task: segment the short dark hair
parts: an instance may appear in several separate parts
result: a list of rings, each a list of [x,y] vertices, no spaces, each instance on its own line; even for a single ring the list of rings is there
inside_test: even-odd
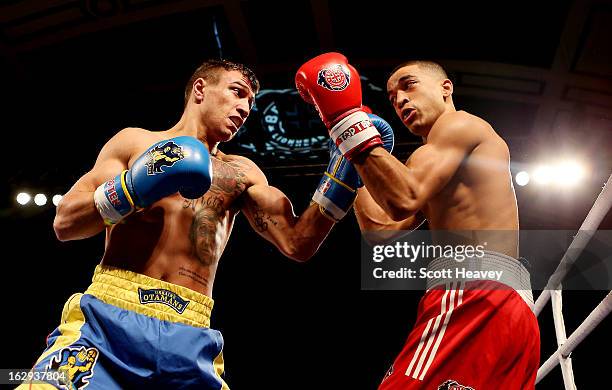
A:
[[[450,78],[449,77],[445,69],[438,63],[433,61],[427,60],[411,60],[403,63],[394,68],[390,73],[387,79],[388,79],[395,73],[400,69],[407,66],[415,65],[419,66],[419,67],[439,76],[444,79]]]
[[[190,78],[185,88],[184,101],[186,107],[195,79],[202,78],[213,83],[217,83],[219,79],[218,74],[218,69],[223,69],[227,71],[231,71],[236,70],[246,77],[254,94],[258,93],[260,86],[259,82],[253,71],[246,66],[242,64],[222,59],[210,59],[203,62],[194,72]]]

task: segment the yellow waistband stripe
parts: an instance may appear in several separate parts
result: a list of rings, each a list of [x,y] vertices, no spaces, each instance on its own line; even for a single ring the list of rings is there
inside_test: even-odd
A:
[[[209,297],[190,289],[123,269],[102,265],[98,265],[95,270],[91,284],[85,293],[92,295],[106,303],[141,314],[167,321],[176,322],[198,327],[209,327],[211,313],[214,301]]]

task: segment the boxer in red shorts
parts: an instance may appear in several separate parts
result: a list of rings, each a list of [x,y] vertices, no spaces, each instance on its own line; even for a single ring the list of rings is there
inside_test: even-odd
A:
[[[427,219],[435,243],[448,243],[442,233],[463,231],[462,237],[453,241],[454,245],[483,245],[486,249],[482,257],[468,259],[460,265],[471,271],[490,269],[502,270],[505,277],[498,281],[458,281],[427,279],[427,290],[419,305],[416,323],[402,350],[380,384],[380,389],[521,389],[533,389],[539,362],[539,332],[536,318],[532,311],[533,305],[528,272],[518,260],[518,210],[509,167],[509,150],[505,142],[485,120],[464,111],[456,111],[453,101],[453,85],[441,65],[428,61],[413,61],[402,64],[392,71],[387,83],[388,97],[402,123],[414,134],[422,138],[423,143],[404,164],[390,154],[393,145],[391,128],[381,126],[367,116],[362,105],[358,73],[340,53],[327,53],[308,61],[297,71],[296,84],[304,100],[316,106],[337,150],[353,164],[365,186],[359,189],[354,207],[361,232],[413,230]],[[451,268],[460,264],[452,258],[438,257],[427,266],[432,271]]]

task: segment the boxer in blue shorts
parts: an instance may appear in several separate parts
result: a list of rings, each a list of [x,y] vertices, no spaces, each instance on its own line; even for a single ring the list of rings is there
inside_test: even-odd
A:
[[[210,328],[213,283],[219,260],[229,239],[235,216],[242,211],[256,232],[272,243],[285,255],[297,261],[305,261],[314,254],[335,223],[346,214],[356,197],[357,177],[339,153],[334,155],[309,207],[298,217],[294,215],[291,202],[281,191],[269,185],[262,171],[248,158],[219,152],[218,144],[232,139],[249,115],[259,83],[252,71],[242,65],[223,60],[211,60],[203,63],[190,78],[185,91],[185,109],[178,123],[167,131],[150,131],[139,128],[126,128],[111,138],[101,150],[92,170],[81,177],[58,204],[54,227],[58,239],[64,241],[88,238],[106,230],[105,254],[94,272],[92,285],[82,294],[74,294],[65,305],[59,327],[48,337],[46,349],[34,365],[36,370],[54,370],[62,373],[63,381],[45,384],[24,383],[19,388],[106,389],[147,388],[171,388],[228,389],[223,379],[223,339],[219,332]]]

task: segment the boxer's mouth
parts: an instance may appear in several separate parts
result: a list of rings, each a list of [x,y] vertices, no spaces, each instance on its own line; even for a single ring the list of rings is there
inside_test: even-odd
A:
[[[237,129],[238,129],[242,126],[243,122],[241,118],[236,116],[230,116],[229,118],[232,123],[233,123],[236,128]]]
[[[416,112],[416,109],[412,108],[407,108],[403,110],[402,111],[402,120],[405,122],[409,120]]]

